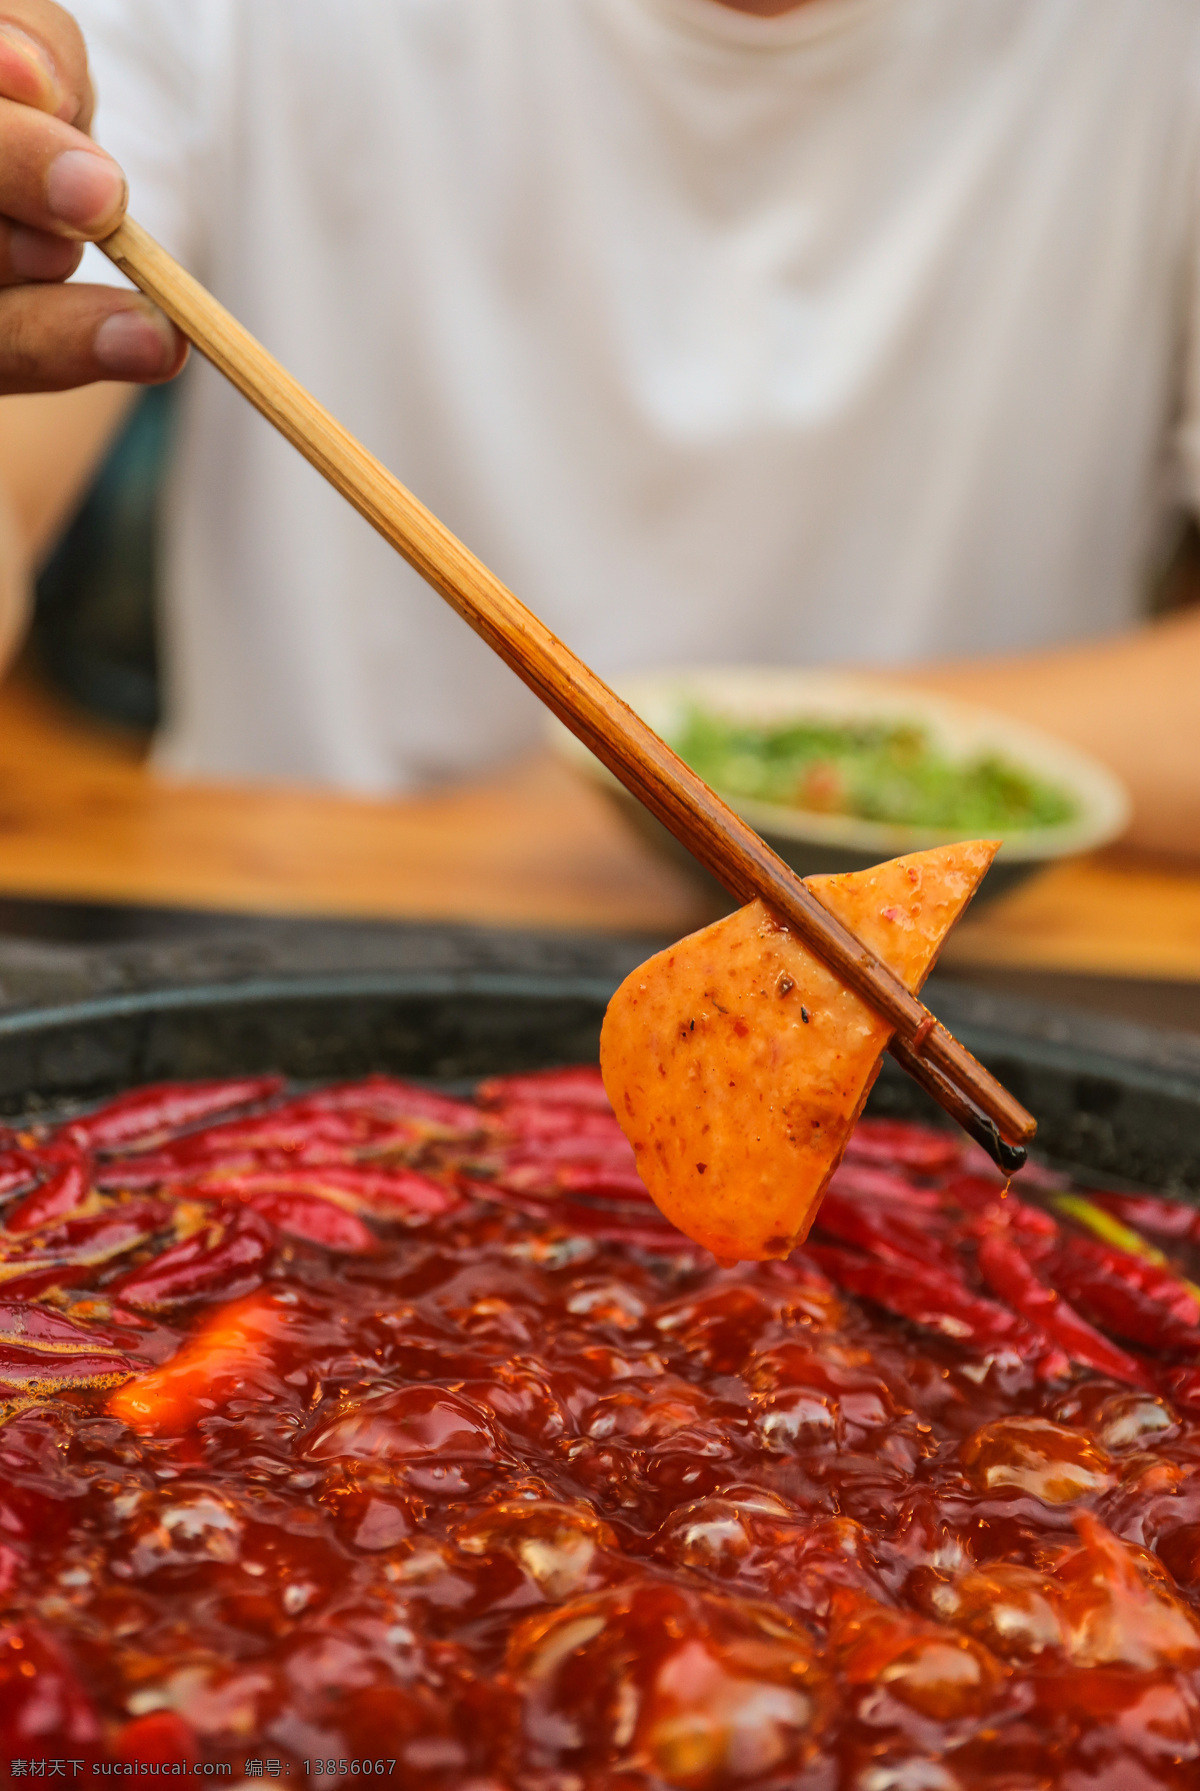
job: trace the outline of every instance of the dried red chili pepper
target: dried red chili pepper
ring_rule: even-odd
[[[464,1165],[518,1191],[540,1192],[548,1196],[572,1188],[581,1193],[609,1191],[609,1197],[629,1198],[647,1204],[652,1199],[633,1163],[626,1159],[584,1156],[562,1153],[544,1154],[521,1149],[497,1154],[490,1153]]]
[[[200,1176],[177,1187],[176,1192],[191,1198],[252,1200],[261,1197],[297,1195],[358,1204],[383,1218],[405,1219],[438,1215],[450,1210],[458,1201],[455,1191],[431,1177],[406,1168],[383,1171],[351,1166],[332,1166],[328,1168],[215,1172]]]
[[[978,1267],[990,1290],[1010,1305],[1019,1314],[1058,1342],[1074,1361],[1132,1385],[1153,1390],[1153,1379],[1142,1364],[1102,1336],[1075,1311],[1056,1289],[1045,1286],[1012,1240],[998,1232],[982,1238],[978,1248]]]
[[[1172,1239],[1200,1241],[1200,1212],[1184,1202],[1167,1200],[1147,1195],[1127,1195],[1089,1191],[1086,1197],[1134,1230]]]
[[[628,1142],[619,1131],[614,1130],[598,1135],[580,1136],[566,1130],[560,1135],[526,1135],[518,1139],[488,1140],[482,1152],[489,1160],[508,1164],[517,1162],[550,1165],[565,1162],[613,1165],[628,1169],[636,1169],[636,1159]]]
[[[1050,1214],[1019,1199],[1006,1188],[993,1185],[986,1198],[975,1189],[962,1190],[952,1183],[946,1194],[957,1205],[965,1207],[970,1216],[955,1228],[959,1241],[966,1245],[1001,1230],[1017,1244],[1028,1261],[1044,1271],[1058,1248],[1062,1234],[1060,1225]]]
[[[473,1104],[399,1078],[376,1074],[354,1083],[330,1086],[303,1098],[311,1111],[361,1111],[387,1121],[409,1119],[424,1121],[441,1131],[464,1136],[475,1136],[486,1126],[487,1120]]]
[[[170,1221],[171,1210],[165,1203],[143,1198],[122,1203],[98,1216],[66,1220],[41,1232],[8,1239],[0,1235],[0,1287],[5,1297],[29,1298],[53,1285],[69,1286],[89,1278],[94,1269],[145,1242]]]
[[[248,1208],[289,1234],[343,1254],[368,1255],[378,1248],[378,1239],[356,1214],[324,1198],[304,1193],[276,1191],[249,1196]]]
[[[0,1150],[0,1199],[6,1198],[19,1191],[35,1184],[39,1175],[38,1158],[32,1151],[18,1148]]]
[[[1005,1184],[982,1176],[964,1175],[950,1178],[942,1186],[942,1197],[947,1204],[959,1206],[966,1212],[982,1215],[990,1221],[999,1218],[1025,1235],[1057,1238],[1061,1229],[1056,1219],[1041,1208],[1024,1201]]]
[[[359,1163],[404,1152],[425,1137],[416,1126],[354,1121],[337,1114],[281,1115],[282,1110],[247,1121],[238,1121],[184,1137],[155,1151],[101,1162],[97,1176],[98,1186],[123,1188],[159,1185],[207,1172],[322,1165],[352,1168]]]
[[[111,1333],[79,1325],[63,1315],[25,1303],[0,1301],[0,1398],[24,1390],[112,1383],[133,1373],[136,1365]]]
[[[1175,1277],[1162,1269],[1091,1239],[1065,1234],[1049,1265],[1050,1278],[1089,1319],[1129,1340],[1157,1350],[1200,1350],[1200,1308]]]
[[[512,1102],[491,1110],[496,1129],[524,1142],[569,1138],[577,1150],[584,1151],[593,1140],[605,1147],[618,1148],[627,1141],[612,1113],[586,1109],[575,1109],[565,1105]]]
[[[115,1157],[99,1160],[94,1171],[95,1185],[102,1191],[136,1190],[154,1188],[184,1179],[197,1173],[198,1163],[194,1155],[183,1161],[171,1153],[169,1147],[128,1157]],[[240,1157],[232,1153],[228,1159],[219,1159],[223,1168],[253,1168],[260,1161],[255,1153],[247,1151]],[[204,1157],[199,1165],[206,1169],[212,1168],[212,1160]]]
[[[977,1349],[1007,1348],[1035,1362],[1039,1378],[1054,1378],[1069,1371],[1069,1362],[1064,1352],[1050,1338],[1011,1311],[973,1293],[964,1281],[939,1268],[879,1263],[832,1246],[810,1243],[804,1249],[835,1283],[915,1323]]]
[[[186,1157],[189,1144],[194,1158],[223,1154],[232,1148],[292,1152],[319,1142],[356,1153],[383,1139],[402,1149],[421,1135],[411,1121],[399,1126],[394,1122],[379,1122],[369,1116],[334,1112],[279,1111],[250,1120],[232,1122],[180,1142],[179,1155]]]
[[[935,1187],[918,1186],[901,1175],[868,1163],[843,1161],[834,1172],[828,1185],[832,1190],[858,1197],[900,1204],[910,1212],[939,1213],[948,1210],[950,1205],[941,1186]]]
[[[98,1349],[90,1354],[65,1355],[0,1343],[0,1401],[32,1391],[40,1393],[68,1387],[102,1386],[115,1384],[133,1374],[137,1365],[126,1356]]]
[[[1064,1235],[1064,1242],[1072,1257],[1083,1255],[1093,1262],[1102,1264],[1156,1302],[1184,1329],[1200,1337],[1200,1303],[1181,1280],[1165,1265],[1131,1253],[1103,1241],[1070,1233]]]
[[[133,1307],[155,1311],[194,1301],[238,1298],[260,1286],[275,1249],[277,1235],[272,1225],[258,1213],[241,1208],[215,1214],[203,1230],[164,1250],[150,1262],[119,1277],[105,1290]]]
[[[120,1096],[94,1112],[75,1119],[62,1128],[59,1136],[85,1149],[99,1151],[126,1149],[139,1142],[153,1143],[175,1131],[236,1108],[260,1103],[279,1091],[283,1079],[274,1075],[203,1082],[152,1084]]]
[[[647,1205],[653,1205],[649,1192],[634,1168],[626,1170],[596,1164],[563,1162],[556,1167],[554,1178],[556,1188],[563,1193],[608,1200],[625,1200]]]
[[[298,1149],[317,1140],[358,1149],[401,1148],[434,1138],[463,1136],[462,1121],[450,1126],[449,1119],[458,1115],[461,1103],[441,1102],[436,1098],[393,1101],[363,1098],[363,1090],[356,1087],[297,1096],[264,1112],[226,1120],[180,1138],[175,1145],[176,1152],[217,1153],[233,1146],[251,1145],[257,1148]],[[482,1131],[482,1116],[475,1113],[471,1136]]]
[[[931,1228],[923,1229],[902,1213],[888,1211],[879,1204],[847,1198],[832,1186],[827,1191],[817,1214],[816,1228],[872,1254],[886,1262],[903,1264],[914,1263],[919,1267],[937,1263],[951,1275],[958,1275],[957,1254],[941,1240]]]
[[[309,1112],[293,1105],[250,1117],[234,1120],[183,1136],[153,1153],[158,1160],[173,1165],[176,1172],[193,1165],[240,1153],[298,1152],[317,1143],[338,1147],[352,1156],[368,1148],[405,1148],[422,1135],[414,1122],[378,1122],[366,1116],[324,1111]]]
[[[497,1107],[515,1103],[529,1103],[540,1107],[559,1106],[610,1114],[611,1107],[599,1069],[588,1066],[571,1066],[566,1068],[515,1074],[485,1080],[476,1088],[476,1099],[483,1107]]]
[[[847,1143],[845,1157],[850,1161],[891,1166],[898,1164],[919,1175],[937,1175],[957,1166],[962,1161],[963,1147],[953,1134],[935,1132],[928,1128],[904,1122],[883,1120],[861,1120]]]
[[[651,1197],[631,1161],[606,1161],[602,1159],[580,1159],[559,1154],[544,1156],[521,1150],[485,1164],[497,1185],[550,1198],[560,1193],[571,1193],[599,1198],[629,1200],[652,1206]]]
[[[392,1153],[311,1140],[295,1148],[229,1148],[172,1155],[166,1151],[100,1161],[95,1172],[95,1185],[102,1190],[134,1190],[182,1183],[197,1176],[221,1173],[290,1172],[299,1170],[375,1168],[381,1160],[396,1161]]]
[[[13,1233],[35,1231],[74,1212],[87,1201],[92,1185],[92,1165],[90,1156],[71,1144],[59,1144],[47,1147],[39,1153],[39,1162],[51,1172],[41,1184],[5,1214],[5,1229]]]
[[[65,1354],[92,1352],[99,1348],[122,1352],[126,1343],[107,1326],[81,1325],[75,1318],[46,1307],[15,1300],[0,1300],[0,1342]]]
[[[959,1173],[946,1178],[940,1185],[943,1198],[949,1203],[955,1204],[970,1212],[989,1212],[1006,1192],[1006,1184],[993,1176],[971,1173]]]

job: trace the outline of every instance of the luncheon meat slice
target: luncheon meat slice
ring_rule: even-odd
[[[601,1038],[601,1067],[613,1108],[635,1151],[638,1169],[657,1205],[673,1223],[724,1261],[785,1257],[807,1235],[827,1180],[841,1158],[892,1030],[757,900],[650,959],[626,979],[610,1002]],[[910,855],[863,872],[809,878],[808,887],[914,991],[920,989],[942,945],[991,863],[998,842],[976,840]]]

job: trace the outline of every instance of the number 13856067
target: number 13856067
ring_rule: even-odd
[[[303,1760],[304,1773],[309,1776],[356,1775],[366,1776],[393,1776],[396,1763],[395,1759],[326,1759]]]

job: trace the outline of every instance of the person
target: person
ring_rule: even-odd
[[[0,387],[0,476],[6,641],[19,635],[21,571],[45,549],[138,384],[174,376],[185,353],[177,335],[88,248],[84,283],[66,283],[82,241],[101,239],[130,209],[597,670],[704,660],[873,664],[1032,719],[1104,756],[1133,789],[1135,845],[1200,854],[1200,609],[1146,625],[1144,590],[1172,519],[1200,503],[1200,13],[1192,0],[711,0],[346,0],[334,11],[317,0],[77,0],[75,21],[47,0],[5,0],[0,49]],[[209,367],[188,372],[171,492],[164,618],[169,716],[159,762],[182,774],[301,779],[380,793],[471,773],[536,736],[534,699]],[[101,96],[95,145],[85,35]]]

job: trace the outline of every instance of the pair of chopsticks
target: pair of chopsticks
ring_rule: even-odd
[[[899,1063],[1010,1174],[1021,1166],[1037,1123],[871,951],[827,911],[801,880],[687,765],[297,382],[210,294],[130,218],[99,245],[114,264],[160,307],[182,332],[438,592],[593,753],[741,903],[758,896],[833,972],[896,1030],[889,1049]]]

